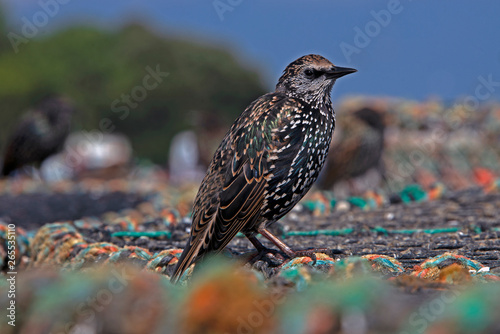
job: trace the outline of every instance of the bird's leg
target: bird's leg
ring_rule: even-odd
[[[298,257],[306,256],[312,259],[314,265],[316,262],[316,257],[315,253],[317,252],[330,253],[331,251],[326,248],[313,248],[304,250],[300,250],[294,251],[270,232],[264,228],[259,230],[260,234],[272,242],[283,252],[291,259]]]
[[[282,255],[281,255],[279,251],[265,247],[256,237],[255,235],[245,235],[257,250],[259,252],[249,260],[250,263],[254,263],[258,261],[264,257],[264,256],[268,256],[269,254],[273,255],[273,259],[277,255],[278,255],[280,259],[279,260],[283,261],[284,259]]]

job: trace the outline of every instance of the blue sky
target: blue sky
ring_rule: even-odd
[[[339,65],[357,68],[360,72],[342,79],[334,89],[334,96],[361,94],[381,96],[395,96],[422,100],[436,95],[447,101],[460,97],[475,96],[477,86],[482,82],[480,78],[490,78],[492,94],[487,100],[500,98],[500,40],[497,35],[500,30],[500,1],[432,0],[388,0],[384,1],[374,0],[340,1],[328,0],[197,0],[142,0],[99,1],[91,0],[2,0],[6,7],[11,31],[21,29],[23,16],[30,19],[42,9],[41,3],[57,1],[64,2],[42,30],[42,35],[75,23],[96,24],[111,28],[133,19],[140,20],[165,34],[179,34],[196,38],[205,43],[213,43],[229,47],[245,62],[260,69],[266,84],[271,89],[285,66],[299,56],[310,53],[319,53]]]

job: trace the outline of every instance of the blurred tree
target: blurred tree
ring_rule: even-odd
[[[170,140],[177,132],[200,124],[199,119],[210,115],[229,125],[240,112],[255,98],[264,92],[260,79],[256,71],[246,68],[228,51],[222,48],[208,46],[195,41],[157,35],[139,24],[131,24],[118,31],[106,31],[90,27],[74,27],[43,38],[36,38],[19,46],[19,53],[4,47],[0,48],[0,131],[2,148],[8,131],[24,110],[36,102],[38,98],[49,93],[63,94],[73,99],[79,111],[75,118],[76,127],[89,131],[94,130],[124,133],[130,137],[136,155],[163,164],[167,157]]]

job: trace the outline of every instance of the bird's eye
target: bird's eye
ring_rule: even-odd
[[[312,76],[313,78],[314,72],[312,69],[308,68],[304,70],[304,74],[308,77],[311,78]]]

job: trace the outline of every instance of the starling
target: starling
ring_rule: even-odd
[[[36,108],[26,114],[14,130],[8,140],[4,156],[2,175],[7,176],[14,171],[28,164],[41,164],[45,159],[61,150],[70,130],[71,117],[74,109],[66,99],[52,95],[43,99]]]
[[[384,131],[385,127],[384,120],[381,114],[374,109],[368,107],[364,107],[343,118],[339,125],[340,137],[334,136],[326,164],[325,169],[318,182],[321,189],[331,189],[335,183],[341,180],[348,180],[362,175],[372,168],[378,168],[383,175],[383,169],[381,161],[384,145]]]
[[[220,252],[241,231],[262,254],[269,252],[255,236],[259,233],[271,241],[290,258],[314,254],[312,250],[294,251],[267,230],[270,225],[288,213],[307,192],[317,178],[326,158],[335,124],[335,116],[330,96],[331,89],[337,79],[357,70],[335,66],[327,59],[318,55],[307,55],[296,60],[287,66],[279,80],[275,91],[262,96],[250,104],[234,123],[223,139],[213,158],[195,199],[190,236],[171,278],[172,282],[176,282],[184,271],[193,263],[203,258],[206,254]]]

